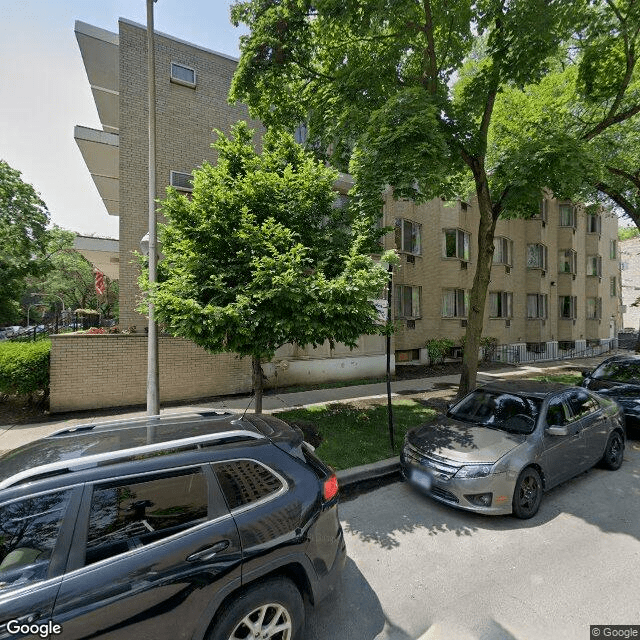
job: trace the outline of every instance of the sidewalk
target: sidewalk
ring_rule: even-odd
[[[146,415],[144,408],[130,411],[114,408],[113,413],[104,410],[96,411],[95,415],[83,411],[80,418],[68,417],[36,424],[0,425],[0,454],[59,430],[96,421],[102,422]],[[386,382],[363,385],[312,390],[289,393],[266,393],[263,397],[263,412],[267,413],[287,409],[331,402],[344,402],[352,400],[386,397]],[[607,356],[572,360],[541,362],[534,365],[507,365],[503,368],[478,372],[478,383],[483,384],[493,380],[556,373],[569,369],[594,367]],[[412,392],[418,393],[441,389],[447,385],[457,385],[459,381],[459,374],[445,376],[393,381],[391,385],[393,397]],[[162,409],[161,413],[189,412],[205,408],[220,408],[239,413],[252,409],[253,399],[249,396],[234,396],[211,402],[196,402]]]

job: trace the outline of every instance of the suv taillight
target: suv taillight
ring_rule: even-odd
[[[323,488],[323,496],[325,501],[329,501],[337,495],[339,487],[338,486],[338,481],[336,475],[332,474],[328,479],[324,481]]]

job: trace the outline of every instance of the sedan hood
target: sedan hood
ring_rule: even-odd
[[[442,418],[435,423],[421,426],[409,431],[407,435],[408,442],[426,455],[434,455],[464,464],[479,463],[494,463],[515,447],[525,441],[526,435],[513,434],[487,427],[471,425],[446,418]]]

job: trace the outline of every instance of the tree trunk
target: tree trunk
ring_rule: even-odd
[[[259,356],[252,356],[252,381],[255,398],[255,414],[261,414],[262,412],[263,379],[264,379],[261,363],[261,360]]]
[[[474,172],[480,217],[478,230],[477,261],[473,284],[471,291],[461,375],[457,398],[463,397],[476,386],[480,340],[482,334],[487,292],[489,284],[494,246],[494,235],[497,219],[494,215],[485,170],[481,165]]]

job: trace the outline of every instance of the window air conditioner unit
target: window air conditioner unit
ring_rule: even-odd
[[[461,327],[467,327],[467,321],[466,319],[462,319],[461,322]]]
[[[415,256],[410,254],[406,254],[406,262],[410,264],[415,264]]]
[[[188,192],[193,192],[193,178],[192,174],[183,172],[172,171],[170,173],[170,185],[178,190]]]
[[[468,263],[464,261],[462,261],[461,260],[460,265],[461,270],[467,270],[468,268]]]
[[[511,270],[510,266],[506,266],[505,264],[505,274],[510,274]]]
[[[406,323],[406,328],[409,329],[415,329],[415,320],[409,319],[408,319]]]
[[[507,327],[507,328],[511,326],[511,324],[510,319],[506,319],[508,320],[505,320],[505,327]]]

